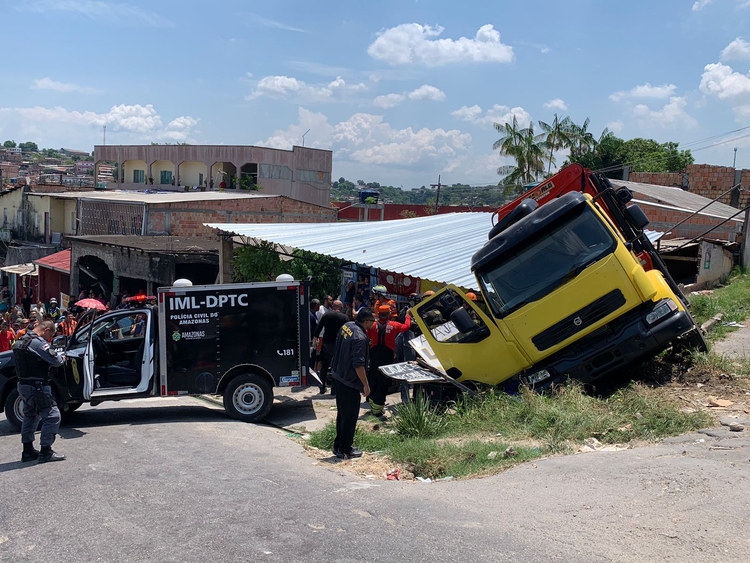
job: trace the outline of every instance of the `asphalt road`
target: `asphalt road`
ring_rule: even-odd
[[[750,437],[723,428],[673,439],[656,446],[617,452],[598,452],[539,460],[490,478],[436,483],[370,481],[345,472],[334,463],[316,464],[298,444],[274,427],[231,422],[220,409],[192,398],[125,402],[80,409],[55,446],[70,459],[47,465],[20,464],[20,439],[0,414],[0,561],[58,562],[334,561],[571,561],[684,562],[747,561],[750,550]]]

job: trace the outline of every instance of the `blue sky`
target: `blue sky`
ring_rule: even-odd
[[[497,135],[492,124],[517,117],[522,123],[550,120],[555,112],[581,122],[588,117],[596,136],[607,126],[623,138],[643,137],[677,141],[695,151],[696,161],[731,166],[736,145],[738,167],[750,168],[750,129],[729,133],[750,125],[750,0],[577,0],[471,1],[418,0],[351,1],[155,0],[0,0],[4,50],[0,104],[0,139],[33,140],[43,147],[91,149],[102,141],[102,126],[107,124],[107,144],[187,141],[208,144],[257,144],[288,148],[305,140],[305,145],[334,150],[334,175],[412,188],[435,182],[495,183],[497,166],[509,163],[490,150]]]

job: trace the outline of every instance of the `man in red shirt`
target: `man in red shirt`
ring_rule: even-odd
[[[389,383],[388,378],[380,372],[378,368],[395,362],[395,347],[396,336],[410,329],[410,317],[407,313],[404,324],[389,319],[391,315],[391,306],[382,304],[377,311],[378,315],[378,321],[367,332],[370,342],[370,366],[369,381],[371,390],[369,401],[372,413],[376,416],[382,416]]]
[[[16,336],[13,330],[9,327],[9,323],[7,321],[3,321],[0,325],[0,352],[10,351],[12,344],[15,340]]]

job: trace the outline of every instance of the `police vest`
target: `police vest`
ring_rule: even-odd
[[[18,341],[13,345],[12,349],[14,357],[16,373],[20,381],[41,381],[46,382],[49,378],[49,373],[50,365],[34,353],[28,349],[35,336],[31,335],[25,335],[22,339]]]

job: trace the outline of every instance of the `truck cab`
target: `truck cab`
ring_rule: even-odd
[[[529,386],[546,387],[572,377],[589,384],[625,366],[645,359],[682,340],[705,350],[705,345],[678,289],[666,270],[659,267],[659,258],[650,254],[649,244],[642,231],[647,221],[638,207],[626,207],[630,195],[606,187],[594,195],[584,190],[571,190],[539,206],[533,199],[522,202],[492,229],[489,241],[473,255],[471,266],[483,299],[477,303],[468,300],[460,289],[451,285],[416,307],[416,318],[427,343],[448,374],[459,380],[498,384],[516,375]],[[640,258],[645,253],[650,260]]]

